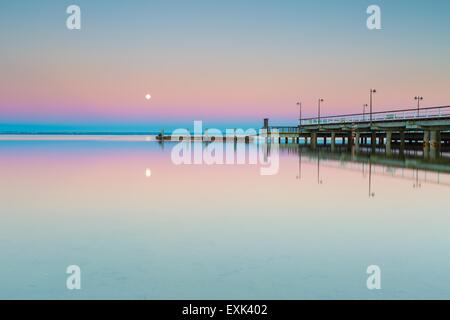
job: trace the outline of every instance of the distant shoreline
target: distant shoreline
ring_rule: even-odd
[[[106,136],[133,136],[131,135],[138,136],[155,136],[161,133],[157,132],[0,132],[0,136],[13,135],[55,135],[53,136],[62,135],[88,135],[93,136],[91,135]]]

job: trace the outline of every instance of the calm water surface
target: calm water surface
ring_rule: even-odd
[[[326,299],[358,298],[369,299],[450,298],[450,163],[444,159],[432,162],[416,157],[386,159],[383,155],[358,155],[341,152],[314,151],[304,148],[280,146],[279,174],[262,177],[259,165],[175,165],[171,160],[172,143],[163,144],[127,137],[122,139],[39,139],[25,141],[6,139],[0,142],[0,298],[56,298],[71,299],[94,298],[181,299]],[[66,290],[66,268],[74,263],[82,269],[82,291]],[[382,290],[370,292],[366,286],[368,265],[380,265],[382,272]]]

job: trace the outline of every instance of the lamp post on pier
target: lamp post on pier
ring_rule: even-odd
[[[320,98],[318,100],[318,127],[320,127],[321,111],[321,103],[324,102],[324,99]]]
[[[365,121],[366,108],[368,107],[368,104],[364,104],[363,107],[363,121]]]
[[[377,89],[370,89],[370,123],[372,126],[372,121],[373,105],[373,94],[378,92],[375,90]]]
[[[420,115],[420,102],[424,100],[425,99],[421,96],[415,96],[414,98],[417,102],[417,117],[421,116]]]
[[[301,102],[297,102],[296,105],[299,106],[299,127],[301,127],[302,117],[302,104]]]

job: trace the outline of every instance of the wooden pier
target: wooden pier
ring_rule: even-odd
[[[269,126],[269,119],[265,119],[263,128],[267,133],[268,142],[277,139],[279,143],[302,143],[310,145],[314,149],[321,145],[330,145],[333,150],[338,143],[350,147],[355,147],[356,151],[362,147],[368,147],[374,149],[382,147],[386,149],[387,154],[392,153],[393,148],[398,148],[401,154],[407,146],[421,146],[425,154],[434,157],[440,153],[443,147],[450,147],[450,106],[428,108],[378,112],[370,114],[356,114],[332,116],[316,118],[300,119],[298,126]]]

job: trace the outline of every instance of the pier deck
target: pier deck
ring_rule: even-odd
[[[277,139],[281,142],[290,142],[299,143],[301,139],[315,149],[319,143],[330,144],[333,149],[336,145],[336,140],[340,139],[341,144],[357,148],[368,145],[374,149],[381,146],[385,148],[387,153],[391,153],[394,145],[399,147],[401,152],[408,145],[422,145],[424,153],[433,157],[440,153],[443,146],[450,146],[450,106],[428,108],[387,111],[368,114],[356,114],[300,119],[298,126],[269,126],[269,119],[264,119],[264,128],[267,132],[267,136],[269,140]]]

